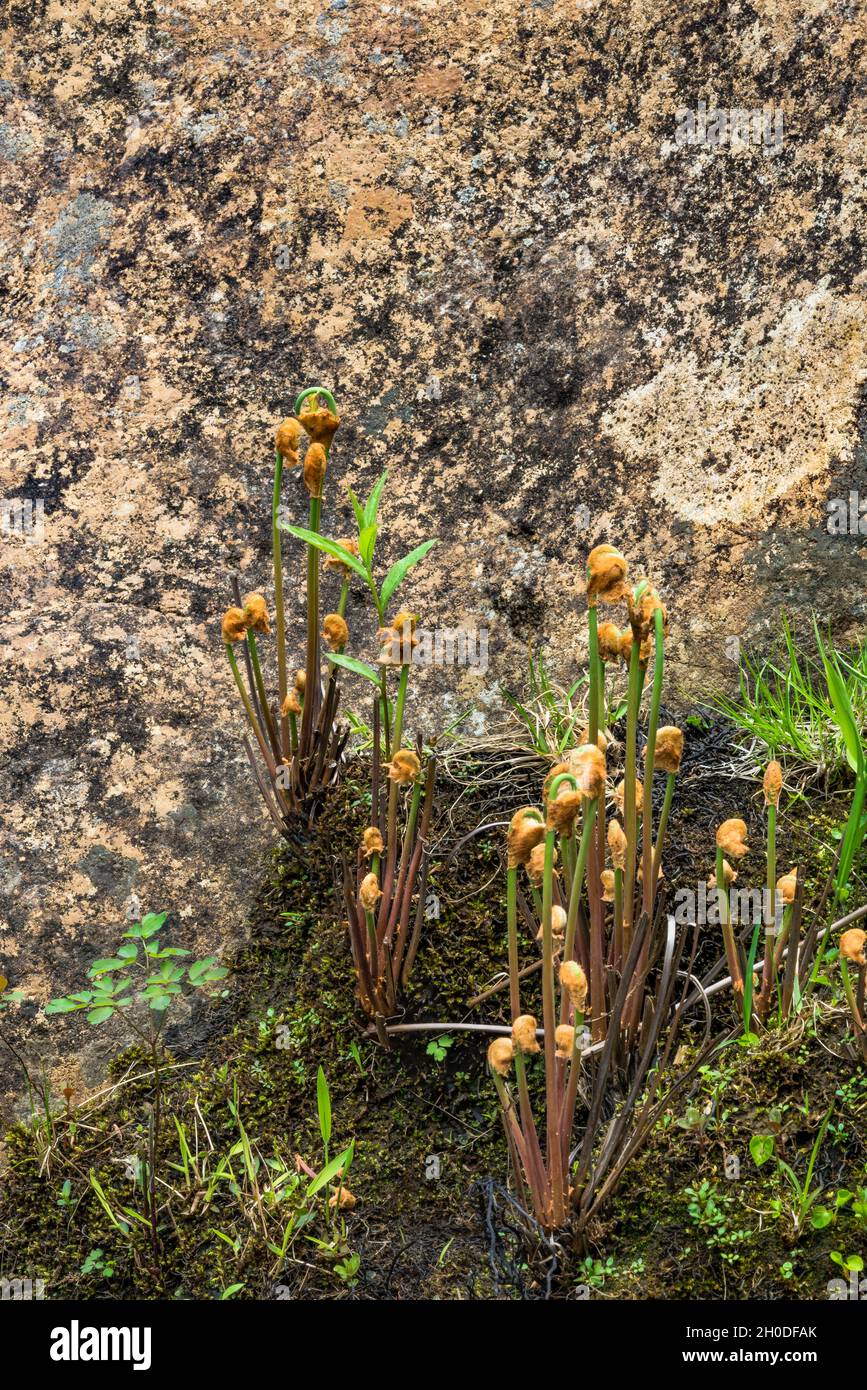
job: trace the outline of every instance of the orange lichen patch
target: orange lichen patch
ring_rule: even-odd
[[[392,188],[363,189],[355,194],[348,211],[343,237],[348,241],[363,239],[372,240],[384,240],[413,216],[413,206],[412,199]]]
[[[448,64],[444,66],[436,66],[428,68],[419,73],[414,84],[416,92],[427,97],[440,98],[451,96],[458,92],[463,84],[464,78],[461,68],[453,64]]]

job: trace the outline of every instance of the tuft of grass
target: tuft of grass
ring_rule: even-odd
[[[551,679],[545,664],[544,652],[540,647],[538,655],[529,652],[527,664],[526,693],[521,698],[503,686],[501,693],[532,750],[543,757],[559,758],[580,741],[580,734],[587,721],[584,693],[589,681],[589,672],[585,671],[568,688]],[[625,700],[608,704],[605,722],[612,728],[626,712]]]
[[[705,706],[728,717],[741,733],[759,744],[772,757],[784,758],[789,774],[805,774],[808,780],[829,780],[847,765],[847,748],[827,683],[821,649],[813,656],[799,652],[792,627],[784,617],[782,653],[776,659],[762,659],[749,652],[742,657],[737,697],[718,695]],[[839,670],[858,729],[863,735],[867,721],[867,637],[848,652],[831,647],[829,654]]]

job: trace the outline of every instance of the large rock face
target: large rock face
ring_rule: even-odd
[[[217,631],[232,572],[267,593],[272,428],[304,384],[332,384],[344,418],[329,476],[324,525],[340,535],[351,517],[342,484],[364,491],[389,466],[381,548],[388,562],[429,534],[442,542],[406,591],[426,623],[488,628],[491,667],[422,673],[413,708],[429,729],[474,702],[476,728],[497,717],[501,679],[515,680],[529,644],[550,641],[550,667],[568,677],[581,655],[580,569],[591,544],[613,539],[664,588],[671,608],[675,680],[686,696],[732,680],[731,643],[773,632],[781,606],[801,617],[815,604],[841,635],[864,619],[863,536],[828,534],[826,502],[866,483],[859,446],[859,403],[867,360],[865,280],[864,12],[819,0],[693,6],[565,0],[375,4],[362,0],[126,4],[121,0],[10,0],[2,60],[4,187],[0,257],[5,294],[0,474],[3,515],[3,821],[0,968],[38,1004],[74,983],[136,904],[178,912],[190,945],[217,947],[241,929],[258,853],[270,835],[238,743],[239,722]],[[347,610],[356,653],[373,656],[372,623],[360,593]],[[709,115],[713,106],[765,111],[760,125]],[[284,499],[304,519],[303,490],[291,478]]]

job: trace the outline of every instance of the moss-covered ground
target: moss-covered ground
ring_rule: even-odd
[[[165,1077],[159,1151],[161,1225],[156,1249],[144,1224],[136,1164],[145,1151],[153,1089],[147,1058],[134,1049],[115,1060],[109,1090],[70,1109],[55,1099],[52,1121],[17,1128],[7,1136],[6,1169],[0,1193],[1,1274],[44,1278],[48,1297],[478,1299],[552,1296],[562,1298],[822,1298],[840,1270],[830,1257],[867,1254],[867,1142],[867,1076],[846,1047],[846,1014],[832,990],[754,1048],[723,1048],[654,1130],[579,1251],[566,1235],[551,1256],[525,1235],[507,1194],[510,1180],[495,1095],[484,1066],[484,1038],[455,1029],[400,1037],[385,1051],[359,1015],[338,890],[342,859],[366,823],[365,767],[355,762],[300,855],[277,849],[266,865],[249,937],[220,993],[208,1002],[209,1026],[196,1056],[185,1054],[183,1032],[167,1034],[173,1053]],[[468,766],[460,786],[443,777],[430,893],[431,913],[405,1005],[408,1020],[501,1021],[507,1001],[502,993],[471,1010],[468,1004],[504,967],[500,821],[533,793],[537,770],[531,767],[503,786]],[[751,784],[723,783],[696,761],[671,824],[673,881],[710,863],[709,827],[722,806],[760,827],[760,803]],[[827,868],[841,805],[802,801],[783,819],[781,861],[804,862],[815,885]],[[309,1200],[296,1154],[317,1173],[325,1162],[317,1112],[318,1068],[328,1079],[333,1115],[330,1157],[354,1141],[354,1157],[346,1180],[357,1205],[340,1215],[325,1207],[329,1185]],[[812,1177],[821,1194],[799,1221],[797,1196],[778,1159],[802,1182],[819,1128],[831,1111]],[[773,1137],[773,1156],[759,1166],[751,1152],[751,1139]],[[819,1230],[809,1220],[820,1205],[831,1217]],[[719,999],[720,1033],[731,1021]]]

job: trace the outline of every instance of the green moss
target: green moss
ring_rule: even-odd
[[[360,1205],[346,1220],[346,1248],[361,1256],[356,1295],[364,1297],[495,1297],[488,1257],[489,1241],[474,1188],[480,1179],[508,1180],[500,1120],[479,1037],[456,1031],[441,1061],[426,1052],[430,1035],[397,1038],[390,1052],[378,1047],[356,1006],[352,968],[335,890],[343,853],[351,854],[366,820],[363,781],[350,774],[298,858],[283,848],[270,855],[248,942],[235,957],[227,998],[212,1003],[214,1024],[204,1057],[168,1072],[159,1172],[168,1187],[160,1260],[155,1265],[146,1230],[133,1220],[127,1237],[111,1225],[89,1181],[92,1170],[114,1211],[141,1210],[141,1193],[126,1175],[129,1156],[145,1152],[150,1082],[128,1079],[129,1071],[146,1070],[141,1052],[131,1048],[110,1067],[119,1089],[76,1121],[57,1117],[53,1143],[20,1127],[8,1136],[8,1172],[0,1200],[8,1268],[45,1279],[50,1296],[216,1298],[229,1284],[244,1283],[240,1297],[273,1297],[278,1286],[304,1297],[346,1297],[335,1254],[325,1254],[299,1235],[282,1269],[261,1233],[253,1201],[244,1203],[222,1182],[208,1206],[196,1183],[185,1184],[173,1115],[199,1153],[226,1154],[240,1140],[236,1111],[261,1160],[260,1183],[274,1158],[292,1169],[296,1153],[317,1169],[323,1161],[314,1090],[320,1065],[331,1087],[334,1123],[331,1152],[356,1139],[350,1186]],[[658,1129],[631,1168],[580,1256],[564,1240],[554,1294],[572,1298],[582,1286],[608,1297],[776,1297],[819,1297],[835,1271],[827,1256],[832,1247],[863,1251],[867,1239],[845,1211],[834,1227],[792,1240],[784,1222],[763,1216],[780,1185],[769,1168],[757,1169],[749,1156],[749,1138],[776,1121],[781,1152],[802,1173],[818,1117],[835,1097],[838,1118],[823,1147],[817,1176],[831,1187],[864,1183],[866,1089],[851,1065],[835,1060],[840,1019],[819,1017],[817,1037],[802,1021],[749,1054],[732,1047]],[[467,1000],[502,971],[504,952],[499,846],[491,838],[468,839],[458,856],[439,855],[429,885],[440,901],[440,918],[429,921],[406,1003],[411,1020],[467,1018]],[[806,862],[808,846],[828,835],[824,818],[787,816],[793,852]],[[455,843],[489,812],[468,795],[447,835]],[[687,1189],[698,1190],[706,1182],[724,1219],[696,1221]],[[506,1018],[507,994],[502,991],[472,1015],[480,1021]],[[113,1278],[80,1268],[95,1247],[115,1266]],[[293,1208],[290,1200],[268,1221],[271,1239]],[[727,1154],[740,1158],[740,1181],[725,1178]],[[306,1233],[327,1236],[322,1210]],[[519,1276],[532,1292],[533,1274],[527,1267]],[[71,1183],[68,1203],[59,1201],[64,1181]]]

